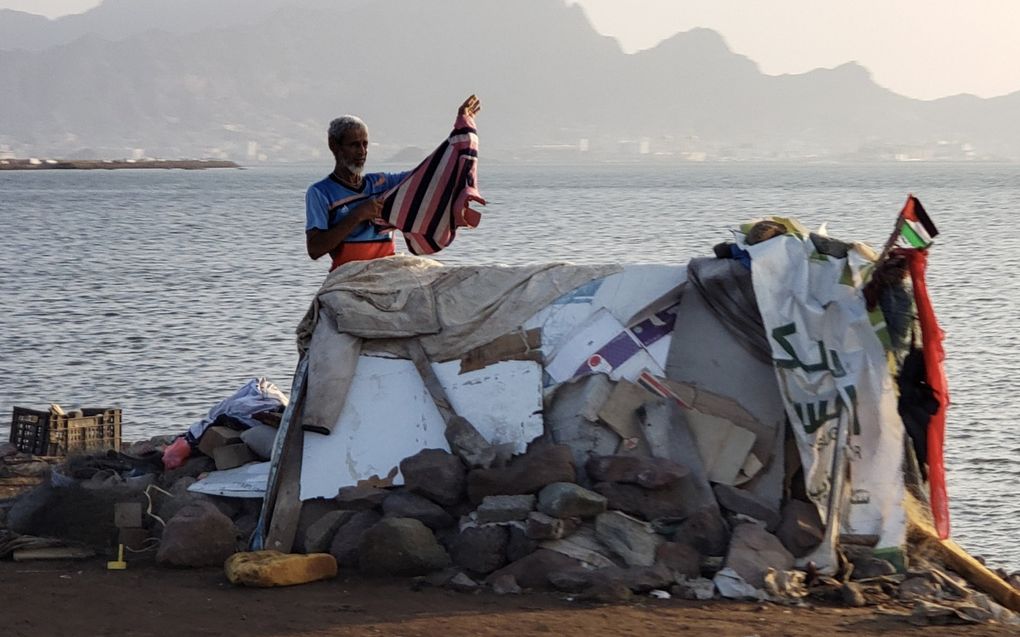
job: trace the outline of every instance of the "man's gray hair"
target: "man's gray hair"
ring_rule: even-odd
[[[344,115],[334,119],[330,123],[328,129],[328,139],[338,142],[342,141],[344,134],[352,130],[368,130],[367,126],[361,118],[353,115]]]

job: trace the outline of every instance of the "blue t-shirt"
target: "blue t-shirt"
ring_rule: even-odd
[[[315,229],[327,230],[341,221],[356,206],[365,199],[382,194],[399,183],[409,173],[371,173],[363,176],[362,186],[360,190],[353,190],[344,185],[333,174],[309,186],[306,195],[306,230]],[[379,232],[373,223],[366,221],[357,225],[344,242],[364,242],[391,241],[391,231]],[[334,207],[340,201],[341,205]]]

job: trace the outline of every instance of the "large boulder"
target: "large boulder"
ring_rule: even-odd
[[[418,520],[407,518],[385,518],[363,534],[358,547],[358,567],[361,572],[371,575],[421,575],[448,567],[451,562],[449,556],[436,539],[431,530]]]
[[[494,572],[485,580],[490,584],[505,575],[513,576],[518,584],[523,588],[528,588],[538,590],[553,590],[552,585],[549,580],[549,573],[582,567],[582,562],[578,560],[554,551],[543,549],[539,549],[529,555]]]
[[[775,532],[777,536],[786,548],[796,557],[805,557],[824,540],[824,527],[816,506],[810,503],[795,499],[791,499],[782,508],[781,520]]]
[[[237,551],[239,538],[237,530],[232,521],[214,506],[203,502],[198,502],[183,508],[167,522],[155,560],[160,564],[187,567],[221,566],[230,555]]]
[[[358,511],[337,529],[334,535],[329,551],[334,557],[341,568],[357,567],[359,556],[359,548],[363,535],[381,520],[382,516],[374,511]]]
[[[454,518],[436,503],[422,496],[406,491],[398,491],[390,494],[383,502],[382,506],[384,517],[391,518],[396,517],[417,519],[430,528],[434,530],[451,526],[455,523]]]
[[[596,535],[600,541],[617,555],[629,566],[651,566],[655,563],[657,549],[665,540],[654,531],[651,525],[618,511],[610,511],[597,516],[595,523]]]
[[[454,564],[474,574],[481,575],[490,573],[504,566],[507,561],[508,530],[501,526],[488,526],[467,528],[462,531],[452,543],[451,556]]]
[[[339,510],[328,512],[314,522],[310,524],[303,531],[300,543],[300,552],[308,554],[323,553],[328,552],[338,529],[353,518],[357,513],[353,511],[346,511]],[[296,547],[299,542],[295,542]]]
[[[792,555],[775,536],[771,534],[761,525],[752,523],[739,524],[734,530],[724,567],[731,568],[739,574],[744,581],[756,588],[764,588],[764,578],[769,568],[779,571],[784,571],[793,568],[795,559]]]
[[[471,502],[477,505],[486,495],[513,495],[535,493],[547,485],[557,482],[575,482],[576,472],[571,449],[564,445],[543,445],[531,449],[526,453],[515,458],[505,468],[475,469],[468,474],[468,495]]]
[[[745,515],[759,520],[765,524],[768,530],[773,531],[779,526],[781,518],[779,510],[773,507],[766,501],[747,490],[724,484],[716,484],[712,489],[720,506],[731,513]]]
[[[441,449],[426,449],[400,462],[400,470],[404,480],[405,488],[444,506],[452,506],[463,498],[466,481],[466,469],[461,460],[449,452]]]
[[[717,557],[725,555],[730,541],[730,530],[717,509],[706,508],[696,512],[685,519],[676,529],[671,539],[677,542],[687,543],[698,551],[701,555]]]

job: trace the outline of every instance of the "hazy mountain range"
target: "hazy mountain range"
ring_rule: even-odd
[[[483,151],[488,157],[579,160],[680,159],[975,159],[1020,160],[1020,92],[987,100],[965,94],[927,102],[900,96],[875,84],[866,69],[853,63],[798,75],[767,76],[749,58],[731,52],[718,34],[702,28],[678,34],[649,50],[625,55],[615,41],[595,32],[580,8],[555,0],[108,0],[91,11],[54,20],[0,9],[0,157],[214,157],[248,161],[304,161],[324,158],[326,123],[346,111],[360,114],[368,121],[377,153],[387,157],[410,145],[430,149],[449,131],[457,105],[472,91],[482,98],[484,108],[479,120]]]

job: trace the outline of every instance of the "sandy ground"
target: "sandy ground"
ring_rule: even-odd
[[[912,626],[904,617],[879,613],[872,609],[852,609],[823,605],[797,609],[771,604],[640,599],[622,604],[597,604],[573,601],[563,594],[531,594],[504,596],[487,593],[466,594],[432,588],[413,591],[410,579],[369,580],[354,576],[285,589],[244,589],[229,585],[220,569],[170,570],[135,560],[126,571],[107,571],[104,559],[79,562],[0,562],[0,634],[6,637],[191,636],[236,635],[240,637],[364,635],[451,637],[463,636],[576,635],[650,636],[678,634],[744,637],[754,636],[829,637],[833,635],[908,635],[928,637],[1014,635],[1018,632],[999,626]],[[906,612],[906,608],[888,608],[896,612]]]

